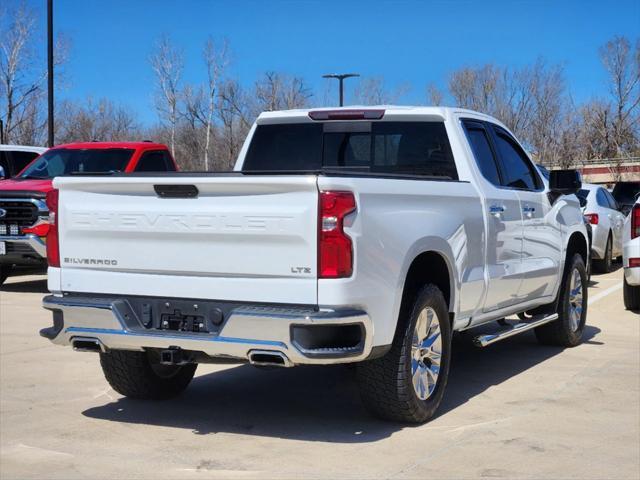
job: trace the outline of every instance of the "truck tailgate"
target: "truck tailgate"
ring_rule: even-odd
[[[317,179],[313,176],[179,176],[165,177],[59,177],[53,185],[60,190],[59,224],[61,269],[61,286],[64,291],[279,303],[317,304]],[[160,198],[153,187],[158,185],[195,185],[199,192],[197,198]]]

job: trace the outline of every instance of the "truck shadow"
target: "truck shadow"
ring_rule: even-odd
[[[408,425],[380,421],[371,417],[365,410],[358,395],[354,369],[347,366],[313,367],[298,367],[291,369],[259,370],[247,364],[196,377],[185,393],[176,399],[160,402],[137,401],[124,398],[85,410],[83,414],[88,417],[102,420],[188,429],[199,435],[223,432],[302,440],[341,443],[361,443],[372,442],[389,436]],[[483,350],[473,347],[467,337],[456,338],[450,380],[438,417],[442,417],[491,387],[507,380],[562,352],[562,348],[538,346],[533,334],[523,334]],[[601,330],[588,326],[585,332],[585,347],[590,348],[600,343],[591,341]]]
[[[46,278],[41,280],[12,281],[0,286],[0,291],[8,292],[27,293],[40,293],[45,294],[49,292],[47,286],[47,282]]]

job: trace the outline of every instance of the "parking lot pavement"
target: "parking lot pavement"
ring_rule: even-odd
[[[456,339],[450,382],[439,416],[426,425],[413,427],[375,421],[364,412],[352,379],[354,370],[344,367],[320,367],[262,371],[249,366],[199,366],[197,376],[183,397],[159,403],[126,400],[111,390],[101,374],[97,355],[54,346],[37,335],[39,329],[50,324],[49,314],[39,306],[46,287],[43,277],[11,278],[0,293],[0,478],[226,478],[494,478],[640,478],[640,315],[624,310],[622,302],[622,270],[593,277],[585,343],[568,350],[538,346],[532,333],[518,336],[483,350],[474,349],[463,335]]]

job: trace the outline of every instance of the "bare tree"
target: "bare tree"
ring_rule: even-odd
[[[216,98],[218,94],[218,88],[221,77],[222,77],[229,62],[228,45],[227,41],[223,40],[222,45],[218,48],[210,37],[205,46],[203,53],[203,57],[207,70],[207,112],[205,126],[205,135],[204,156],[205,170],[209,170],[209,155],[214,115],[216,107]]]
[[[270,111],[288,109],[302,108],[307,106],[312,95],[311,91],[302,78],[298,77],[290,77],[286,75],[274,72],[267,72],[255,85],[255,97],[257,100],[257,113],[264,111]]]
[[[386,88],[382,77],[363,78],[354,90],[354,103],[364,105],[387,105],[397,103],[401,97],[407,93],[410,89],[409,84],[403,84],[392,90]]]
[[[179,116],[180,85],[184,64],[183,53],[172,45],[170,38],[167,35],[163,35],[158,42],[156,47],[156,51],[150,58],[151,65],[155,73],[158,90],[156,98],[156,107],[161,118],[168,123],[170,131],[170,146],[172,154],[175,156],[176,148],[176,133]]]
[[[139,125],[135,114],[128,108],[116,105],[105,97],[96,101],[90,98],[81,102],[64,101],[58,105],[59,116],[56,125],[56,135],[61,143],[88,141],[115,141],[134,140],[140,133]]]
[[[220,164],[220,168],[224,170],[232,168],[241,147],[242,143],[248,132],[255,117],[255,107],[252,107],[248,97],[240,86],[238,82],[234,80],[227,80],[221,86],[218,98],[219,102],[216,114],[221,124],[221,137],[219,143],[220,152],[217,156]]]
[[[638,136],[637,128],[638,118],[637,112],[640,105],[640,39],[636,41],[634,48],[626,37],[616,36],[607,42],[599,51],[601,61],[609,76],[610,83],[609,88],[612,99],[612,107],[613,119],[611,117],[612,137],[616,150],[616,157],[627,156],[631,150],[637,148]]]
[[[427,86],[426,91],[427,100],[429,104],[435,106],[439,106],[443,105],[444,101],[444,94],[436,85],[432,83]]]
[[[34,144],[44,141],[45,118],[43,114],[45,95],[44,86],[47,76],[46,69],[42,66],[33,44],[36,38],[33,33],[38,32],[36,25],[36,14],[23,3],[20,3],[14,10],[0,10],[0,116],[3,120],[4,126],[3,136],[7,142]],[[59,36],[55,46],[55,68],[66,62],[68,47],[67,38]],[[7,14],[7,21],[2,17]]]

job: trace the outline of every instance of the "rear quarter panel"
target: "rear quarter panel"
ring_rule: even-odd
[[[346,190],[355,192],[358,210],[345,220],[345,232],[352,238],[354,245],[354,273],[351,278],[318,280],[318,302],[320,306],[346,305],[364,309],[371,316],[374,327],[374,345],[388,345],[392,342],[400,307],[406,274],[413,260],[423,252],[433,251],[439,253],[446,261],[450,270],[452,296],[449,308],[459,318],[470,316],[480,304],[484,289],[484,229],[482,208],[475,187],[467,182],[391,179],[378,178],[319,177],[319,190]]]

